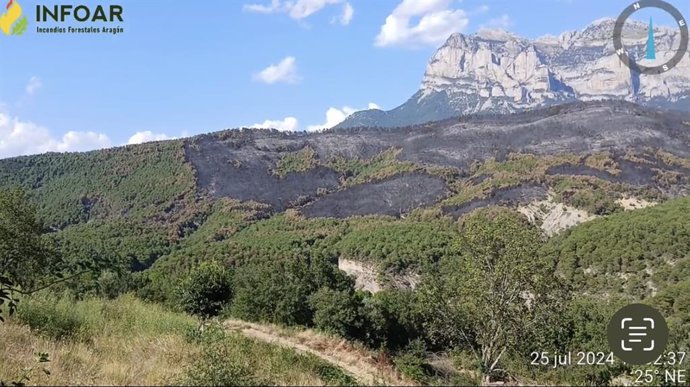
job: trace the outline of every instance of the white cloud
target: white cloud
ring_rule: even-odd
[[[70,131],[58,138],[54,137],[47,128],[29,121],[25,121],[4,112],[0,112],[0,158],[49,152],[84,151],[109,147],[111,142],[107,135],[91,131],[87,132]]]
[[[357,109],[347,106],[341,108],[331,107],[326,111],[326,120],[323,124],[311,125],[307,126],[306,131],[312,132],[316,131],[320,131],[331,128],[342,122],[349,116],[357,111],[369,109],[381,109],[376,103],[370,102],[366,109]],[[262,123],[257,123],[250,126],[248,128],[263,129],[276,129],[280,131],[298,131],[300,128],[298,119],[292,116],[288,116],[281,120],[267,120]]]
[[[310,132],[320,131],[332,128],[342,122],[348,117],[354,113],[363,109],[355,109],[348,106],[345,106],[341,108],[330,107],[326,113],[326,121],[322,124],[314,125],[310,125],[305,129]],[[372,102],[368,104],[368,109],[381,109],[377,104]]]
[[[490,19],[486,25],[481,27],[484,28],[488,27],[491,28],[496,28],[507,29],[513,26],[513,21],[508,14],[504,14],[499,17]]]
[[[282,9],[282,5],[280,0],[272,0],[271,4],[267,6],[259,4],[245,4],[242,8],[246,11],[258,13],[271,13],[278,12]]]
[[[295,57],[289,56],[282,60],[277,64],[273,64],[253,75],[253,79],[268,84],[272,84],[280,82],[287,83],[297,83],[300,79],[297,72],[297,67]]]
[[[343,13],[339,20],[342,25],[348,25],[354,13],[352,6],[344,0],[291,0],[287,1],[277,0],[272,0],[270,4],[266,5],[260,4],[245,4],[243,7],[244,11],[268,14],[273,13],[284,13],[293,19],[298,21],[306,18],[320,11],[329,5],[344,4]]]
[[[472,11],[471,14],[480,14],[488,12],[490,9],[491,8],[487,5],[482,5]]]
[[[310,132],[323,130],[331,128],[345,120],[350,115],[357,111],[357,110],[347,106],[346,106],[341,109],[331,107],[327,110],[326,115],[326,122],[322,124],[316,125],[309,125],[306,130]]]
[[[45,151],[69,152],[80,151],[85,151],[104,148],[111,146],[111,142],[108,136],[102,133],[92,132],[93,131],[85,132],[70,131],[63,135],[61,139],[57,141],[52,141],[44,147]]]
[[[298,0],[295,2],[284,2],[288,8],[289,14],[291,18],[298,20],[308,17],[313,14],[319,11],[328,5],[337,4],[341,3],[343,0]]]
[[[342,25],[349,25],[354,15],[354,9],[349,2],[348,2],[343,5],[342,13],[339,17],[335,17],[331,22],[332,24],[339,23]]]
[[[381,28],[380,32],[375,39],[375,45],[379,47],[395,46],[416,47],[429,45],[436,46],[446,40],[452,33],[464,31],[469,23],[468,15],[464,10],[452,8],[453,0],[403,0],[386,19],[385,23]]]
[[[41,79],[35,76],[32,76],[29,80],[27,84],[25,89],[27,94],[30,95],[34,95],[42,86],[43,85]]]
[[[142,131],[136,133],[130,137],[127,143],[128,145],[139,144],[148,142],[168,140],[173,138],[165,134],[157,134],[150,131]]]
[[[262,123],[258,123],[250,126],[250,128],[267,129],[276,129],[280,131],[296,131],[299,125],[298,120],[294,117],[287,117],[282,120],[267,120]]]

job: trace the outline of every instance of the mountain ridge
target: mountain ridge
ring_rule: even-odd
[[[340,128],[364,126],[401,127],[475,113],[509,113],[577,101],[620,99],[648,106],[684,110],[690,110],[690,58],[686,57],[674,68],[666,73],[658,75],[637,74],[622,64],[614,50],[612,38],[615,19],[605,18],[598,20],[581,30],[567,31],[557,36],[544,36],[530,40],[504,30],[483,30],[469,35],[453,33],[429,60],[420,88],[403,104],[389,111],[369,110],[356,112],[335,127]],[[627,22],[624,42],[631,57],[643,58],[647,40],[646,24],[636,21]],[[667,58],[673,55],[673,47],[678,46],[679,32],[664,26],[655,26],[658,58]]]
[[[152,204],[164,212],[155,218],[171,222],[170,232],[174,234],[188,226],[189,208],[198,206],[193,202],[226,198],[260,204],[259,212],[279,213],[292,208],[312,217],[342,217],[371,214],[401,216],[415,209],[432,206],[454,214],[462,213],[477,199],[492,204],[505,198],[543,196],[563,175],[596,180],[601,184],[625,185],[618,194],[649,189],[656,191],[654,200],[685,195],[689,186],[690,164],[678,160],[690,160],[690,113],[649,108],[623,101],[592,101],[573,103],[509,114],[475,114],[398,129],[377,127],[337,128],[317,133],[288,133],[255,129],[228,130],[181,139],[83,153],[28,156],[0,160],[0,186],[20,185],[30,189],[38,201],[52,204],[43,208],[50,225],[59,229],[96,218],[126,214],[130,216],[150,216]],[[517,168],[517,175],[511,170],[500,172],[500,168]]]

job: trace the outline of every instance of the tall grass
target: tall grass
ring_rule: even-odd
[[[18,313],[0,325],[0,381],[9,384],[28,375],[27,384],[52,385],[94,384],[99,385],[211,385],[244,384],[314,385],[351,384],[355,382],[339,369],[313,356],[301,355],[291,350],[259,342],[234,334],[227,334],[219,329],[200,332],[198,320],[188,315],[169,311],[158,305],[145,303],[131,295],[125,295],[115,300],[90,299],[77,301],[67,296],[59,297],[45,295],[21,300]],[[47,352],[51,362],[38,365],[35,355],[40,352]],[[41,371],[44,366],[50,374]]]
[[[218,326],[212,326],[195,340],[203,346],[202,353],[194,363],[186,369],[185,376],[180,382],[185,385],[212,386],[236,385],[353,385],[358,382],[338,368],[311,354],[299,354],[293,350],[250,339],[235,333],[227,333]]]
[[[131,295],[125,295],[113,301],[106,301],[99,299],[91,299],[76,301],[67,296],[60,297],[48,296],[23,300],[17,314],[18,320],[27,325],[35,331],[52,339],[66,339],[86,341],[102,336],[118,337],[131,336],[134,331],[139,335],[182,334],[196,325],[196,319],[186,315],[167,311],[157,304],[145,304]]]
[[[197,321],[189,316],[168,311],[156,305],[144,303],[129,294],[112,301],[93,299],[76,301],[67,296],[59,297],[43,295],[21,300],[17,314],[0,326],[0,381],[16,381],[26,374],[26,370],[36,366],[35,355],[39,352],[47,352],[51,361],[43,365],[50,371],[50,375],[43,372],[30,372],[28,384],[55,385],[87,384],[132,385],[171,384],[183,371],[179,364],[190,363],[200,349],[185,342],[184,332],[196,327]]]

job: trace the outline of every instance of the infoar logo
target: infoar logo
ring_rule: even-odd
[[[22,16],[22,9],[19,3],[14,0],[9,0],[5,10],[0,16],[0,28],[5,35],[13,35],[20,36],[26,31],[28,24],[27,16]]]

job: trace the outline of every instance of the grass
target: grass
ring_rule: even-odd
[[[346,176],[344,183],[345,186],[352,186],[369,182],[378,181],[403,173],[415,171],[419,169],[414,163],[401,161],[397,159],[402,149],[390,148],[368,160],[356,158],[347,160],[341,157],[334,158],[324,165],[328,167],[342,173]]]
[[[304,172],[316,167],[318,163],[316,151],[310,147],[306,147],[298,151],[284,154],[277,164],[273,173],[282,178],[286,176],[288,173],[299,172]]]
[[[299,354],[292,350],[265,343],[257,342],[237,334],[199,335],[199,321],[188,315],[169,311],[158,305],[145,303],[131,295],[125,295],[115,300],[89,299],[76,301],[69,297],[43,296],[20,301],[19,312],[0,325],[0,382],[10,384],[27,376],[26,384],[55,385],[93,384],[98,385],[195,385],[242,384],[323,385],[351,384],[352,380],[338,368],[313,356]],[[38,364],[36,355],[42,352],[48,353],[50,362]]]
[[[172,383],[182,371],[178,365],[192,361],[200,349],[186,345],[184,332],[196,326],[196,320],[188,316],[167,311],[156,305],[146,304],[128,295],[113,301],[89,300],[75,302],[66,297],[58,298],[50,297],[21,300],[17,315],[0,325],[0,380],[7,381],[18,380],[26,368],[34,367],[36,352],[47,352],[51,360],[46,366],[50,371],[50,375],[40,372],[32,373],[30,383],[44,385],[98,384],[119,385],[160,385]]]
[[[226,333],[219,325],[210,325],[196,340],[203,348],[201,356],[187,369],[184,376],[179,382],[185,385],[329,385],[350,385],[357,384],[355,380],[338,368],[310,354],[300,354],[290,349],[250,339],[236,332]]]
[[[230,319],[223,323],[224,327],[230,331],[241,332],[252,337],[256,337],[266,341],[275,342],[282,342],[306,353],[313,353],[325,357],[351,371],[357,377],[357,381],[366,385],[416,385],[411,379],[401,376],[393,363],[380,352],[369,349],[360,343],[346,340],[339,336],[325,332],[297,327],[283,327],[273,324],[260,324],[239,320]],[[336,379],[341,382],[348,381],[340,377]],[[350,380],[347,384],[353,384],[353,379]]]

